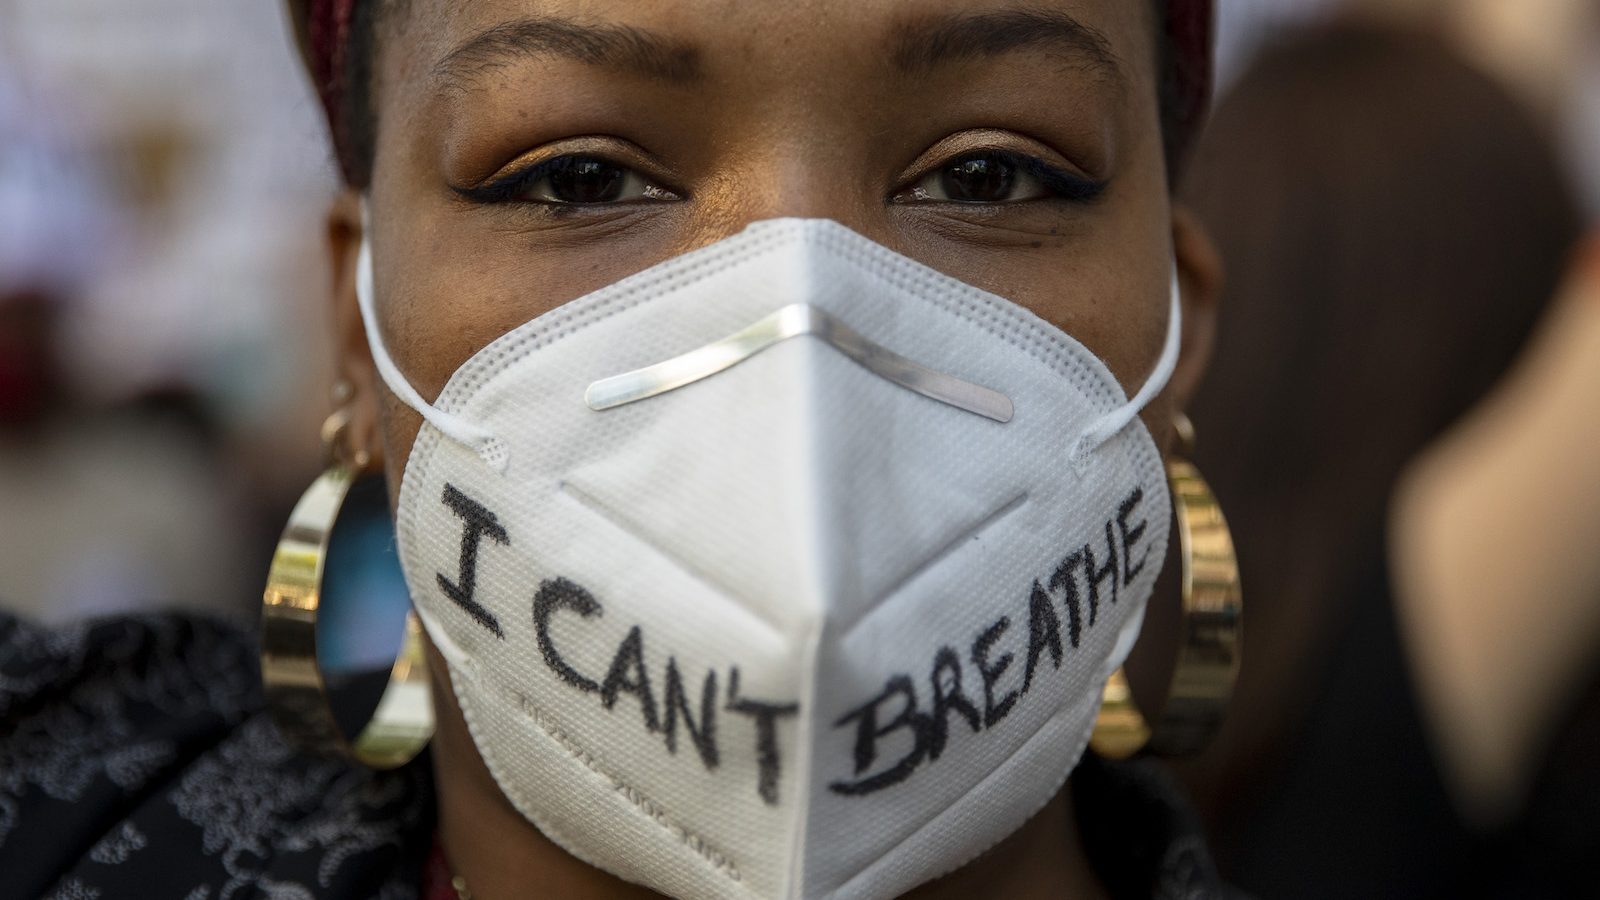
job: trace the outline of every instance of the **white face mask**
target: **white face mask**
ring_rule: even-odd
[[[1017,305],[938,273],[827,220],[772,220],[540,315],[480,350],[457,371],[432,406],[416,395],[383,351],[373,311],[370,253],[364,246],[358,286],[374,356],[389,386],[427,419],[408,460],[398,506],[399,551],[418,613],[446,660],[472,737],[502,791],[542,832],[583,861],[672,896],[702,898],[889,898],[963,865],[1019,827],[1057,792],[1086,747],[1106,679],[1130,651],[1166,548],[1170,501],[1157,448],[1136,415],[1168,379],[1177,353],[1178,308],[1175,287],[1165,351],[1144,388],[1129,402],[1105,365],[1080,343]]]

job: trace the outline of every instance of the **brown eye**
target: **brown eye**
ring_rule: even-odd
[[[945,199],[957,202],[996,203],[1011,200],[1018,177],[1017,167],[1008,159],[992,153],[959,159],[943,168],[938,175]]]
[[[1049,166],[1036,159],[1001,150],[986,150],[965,154],[928,171],[917,183],[893,197],[896,202],[907,203],[931,202],[997,205],[1051,198],[1070,200],[1090,199],[1099,192],[1100,184]]]
[[[548,187],[547,192],[550,200],[562,203],[603,203],[617,201],[621,196],[629,173],[622,167],[598,158],[574,156],[555,160],[546,177]]]
[[[681,199],[677,194],[651,183],[633,169],[598,156],[586,155],[566,155],[552,159],[526,170],[477,188],[461,191],[470,198],[482,202],[522,201],[553,205],[593,206],[638,201],[663,201]]]

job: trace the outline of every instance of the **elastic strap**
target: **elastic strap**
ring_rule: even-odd
[[[1171,279],[1168,327],[1161,354],[1147,380],[1135,395],[1125,403],[1093,422],[1073,445],[1069,458],[1074,465],[1081,463],[1091,453],[1123,430],[1166,386],[1174,371],[1179,354],[1181,331],[1181,294],[1175,267]]]
[[[443,435],[473,450],[495,471],[503,472],[509,460],[509,454],[503,441],[487,430],[463,418],[440,410],[423,399],[400,371],[387,351],[383,342],[375,309],[373,268],[367,207],[362,201],[362,238],[357,260],[356,291],[364,328],[374,363],[383,381],[397,397]]]

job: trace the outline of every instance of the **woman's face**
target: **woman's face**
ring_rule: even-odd
[[[1154,363],[1164,333],[1175,221],[1168,199],[1155,80],[1155,31],[1150,3],[1124,0],[791,0],[781,4],[725,0],[490,0],[411,0],[389,7],[378,24],[373,102],[377,123],[370,204],[378,305],[387,341],[404,373],[426,398],[435,396],[458,366],[495,338],[554,307],[678,254],[735,234],[754,221],[787,216],[826,217],[954,277],[1022,304],[1074,336],[1103,358],[1126,387],[1137,387]],[[357,229],[348,203],[336,217],[334,256],[344,276],[345,373],[369,399],[385,395],[370,368],[349,288]],[[1152,432],[1164,441],[1172,400],[1187,395],[1200,368],[1207,319],[1190,296],[1182,364],[1167,396],[1145,411]],[[421,420],[390,397],[377,416],[392,478],[397,479]],[[1182,225],[1177,230],[1181,269],[1191,275],[1191,262]]]
[[[410,383],[431,400],[464,362],[495,339],[545,312],[669,258],[738,233],[752,222],[780,217],[827,217],[944,273],[1025,306],[1085,343],[1131,392],[1148,377],[1165,336],[1173,252],[1186,295],[1181,360],[1167,391],[1143,412],[1158,443],[1169,440],[1171,411],[1186,400],[1205,364],[1217,274],[1200,231],[1170,207],[1157,96],[1154,12],[1144,0],[598,0],[390,0],[378,26],[372,98],[377,120],[369,204],[377,306],[387,346]],[[374,371],[352,288],[361,220],[352,194],[335,207],[332,230],[344,377],[355,387],[354,434],[364,449],[385,460],[393,498],[421,420],[388,392]],[[433,743],[445,828],[524,827],[499,791],[474,749],[437,652],[431,656],[438,727]],[[530,831],[516,856],[548,881],[568,857]]]

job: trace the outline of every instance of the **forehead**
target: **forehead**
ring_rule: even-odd
[[[502,66],[538,55],[557,55],[581,61],[632,64],[644,74],[759,84],[765,75],[792,89],[796,77],[819,83],[891,73],[917,75],[958,63],[981,65],[998,61],[1008,51],[1025,47],[1036,62],[1046,58],[1133,90],[1154,91],[1154,15],[1149,0],[793,0],[789,2],[734,0],[563,0],[393,0],[380,44],[398,44],[380,68],[383,80],[400,79],[410,87],[459,88],[493,75]]]

